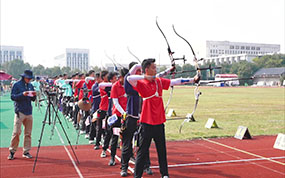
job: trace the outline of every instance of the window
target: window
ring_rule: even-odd
[[[253,46],[252,45],[251,50],[255,50],[255,47]]]
[[[230,46],[230,49],[234,49],[234,46]]]
[[[235,49],[239,49],[239,46],[235,46]]]
[[[245,46],[241,46],[241,49],[244,50],[245,48]]]
[[[250,50],[250,46],[246,46],[246,50]]]
[[[21,56],[22,54],[22,52],[21,51],[17,51],[16,54],[17,56]]]
[[[260,47],[256,47],[256,50],[260,50]]]

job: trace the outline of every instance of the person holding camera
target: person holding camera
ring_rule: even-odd
[[[24,139],[23,154],[22,156],[26,158],[32,158],[31,154],[29,152],[31,148],[31,137],[33,120],[32,113],[32,108],[31,101],[35,101],[36,99],[36,91],[34,91],[34,86],[29,82],[34,78],[33,73],[31,70],[25,70],[23,74],[21,74],[22,78],[13,85],[11,93],[11,98],[14,102],[15,111],[14,124],[14,125],[11,142],[9,149],[10,153],[8,157],[9,161],[14,159],[14,155],[17,150],[19,143],[19,138],[21,134],[21,128],[23,124],[24,126]]]

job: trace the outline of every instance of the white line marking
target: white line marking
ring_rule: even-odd
[[[182,164],[168,165],[169,168],[174,167],[179,167],[190,166],[203,165],[220,164],[229,163],[246,162],[256,161],[263,160],[270,160],[279,159],[283,159],[285,158],[284,156],[282,157],[278,157],[262,158],[247,159],[233,160],[219,161],[207,162],[191,163]],[[151,166],[151,168],[155,168],[153,169],[159,168],[159,166]]]
[[[266,158],[264,157],[253,153],[247,152],[247,151],[236,148],[223,144],[222,143],[207,139],[203,138],[202,139],[211,143],[213,143],[227,148],[237,151],[253,156],[261,158]],[[285,164],[285,163],[280,162],[273,160],[269,160],[268,158],[268,161],[271,161],[275,163],[280,164],[284,166]]]
[[[121,162],[121,158],[119,156],[115,155],[115,158],[120,162]],[[129,170],[133,173],[134,173],[134,169],[129,166],[128,169]],[[111,150],[109,149],[106,150],[110,153],[111,153]]]
[[[195,143],[199,145],[207,148],[218,152],[224,154],[238,159],[242,159],[241,157],[237,156],[234,155],[229,152],[230,153],[222,151],[218,149],[216,149],[210,146],[205,145],[200,143]],[[284,175],[284,173],[270,168],[257,163],[258,162],[249,162],[250,164],[258,166],[271,171],[279,174]]]
[[[61,142],[62,142],[63,146],[69,157],[76,171],[80,178],[84,178],[76,164],[72,157],[70,153],[64,144],[64,142],[56,126],[55,127],[55,128],[59,137]]]

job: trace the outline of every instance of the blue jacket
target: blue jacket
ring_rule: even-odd
[[[140,112],[141,108],[140,97],[137,91],[133,89],[132,85],[127,81],[127,77],[130,76],[130,73],[129,73],[125,76],[124,81],[124,85],[125,91],[127,95],[127,106],[126,110],[127,114],[133,115],[134,116],[138,116],[138,115]]]
[[[99,84],[96,82],[97,83],[93,84],[92,89],[92,95],[93,99],[92,108],[92,113],[96,112],[99,108],[99,107],[101,100],[99,89]]]
[[[32,113],[32,108],[31,101],[35,101],[36,97],[37,96],[31,97],[22,95],[24,91],[34,91],[34,88],[31,83],[25,83],[24,79],[22,77],[22,79],[18,81],[13,85],[11,93],[11,98],[14,102],[15,112],[16,113],[20,112],[26,115],[31,115]]]

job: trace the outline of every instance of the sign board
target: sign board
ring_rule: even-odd
[[[235,138],[242,140],[243,139],[250,139],[252,138],[247,127],[241,126],[239,126],[234,137]]]
[[[120,128],[116,127],[113,127],[113,134],[119,136],[120,136]]]
[[[218,128],[218,126],[215,120],[216,119],[210,118],[209,118],[205,126],[205,127],[210,129],[211,128]]]
[[[284,150],[285,150],[285,134],[279,133],[276,139],[273,147],[277,149]]]
[[[169,109],[167,116],[169,117],[173,117],[176,116],[176,111],[175,113],[174,109]]]

